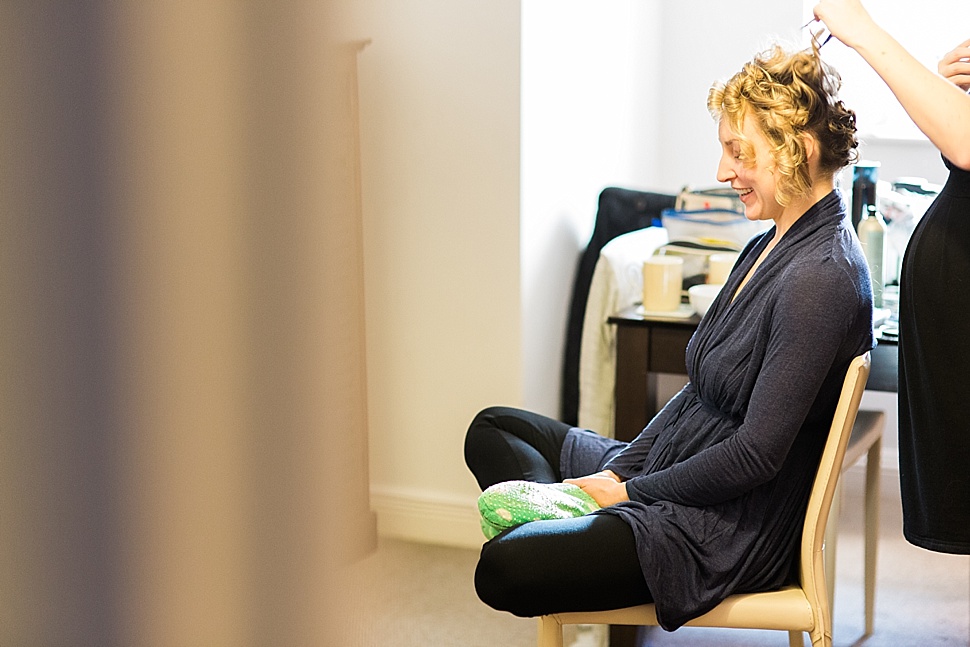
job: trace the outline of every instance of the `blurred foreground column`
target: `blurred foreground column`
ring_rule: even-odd
[[[341,566],[373,549],[377,537],[368,499],[358,161],[352,47],[338,54],[326,34],[328,6],[323,2],[127,2],[106,3],[0,3],[0,170],[0,645],[227,645],[341,645],[341,590],[335,590]]]

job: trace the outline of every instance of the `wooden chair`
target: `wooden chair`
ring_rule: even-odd
[[[876,567],[878,547],[881,447],[886,418],[882,411],[860,410],[857,415],[842,465],[843,474],[864,456],[867,456],[864,489],[864,613],[865,625],[864,636],[870,636],[874,630],[875,611]],[[834,608],[835,578],[838,529],[838,520],[840,515],[842,487],[840,479],[829,515],[829,522],[826,529],[825,544],[826,577],[830,607]]]
[[[824,541],[827,522],[846,451],[870,369],[870,358],[868,352],[852,360],[847,372],[828,438],[824,448],[806,511],[799,556],[799,582],[775,591],[732,595],[706,614],[687,622],[689,626],[784,630],[789,632],[790,647],[802,647],[802,632],[809,632],[813,647],[832,647],[831,611],[825,573]],[[655,605],[646,604],[616,610],[551,614],[539,618],[539,647],[563,647],[563,624],[658,625]]]

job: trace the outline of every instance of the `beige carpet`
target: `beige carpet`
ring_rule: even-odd
[[[855,471],[847,475],[841,516],[833,633],[835,647],[970,647],[970,557],[939,554],[913,547],[902,538],[897,482],[884,478],[877,588],[875,634],[863,640],[861,510],[861,479]],[[348,591],[348,619],[351,629],[348,646],[415,647],[535,647],[537,621],[495,612],[476,600],[472,580],[477,551],[382,540],[378,552],[358,565],[357,578]],[[641,647],[787,647],[787,635],[780,632],[685,628],[671,634],[655,628],[642,630]]]

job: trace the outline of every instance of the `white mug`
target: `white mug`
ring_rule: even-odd
[[[722,285],[726,282],[731,270],[738,259],[738,254],[734,253],[717,253],[709,256],[709,267],[707,281],[708,284]]]
[[[643,265],[643,307],[645,311],[654,311],[658,312],[675,311],[680,307],[681,301],[683,277],[683,259],[676,256],[657,255],[649,258]]]

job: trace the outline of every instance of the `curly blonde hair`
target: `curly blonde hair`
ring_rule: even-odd
[[[742,158],[748,166],[755,163],[752,144],[742,135],[742,126],[748,114],[754,118],[768,142],[778,175],[776,200],[784,207],[794,199],[810,193],[812,180],[807,163],[806,147],[803,135],[810,134],[818,143],[820,154],[820,170],[834,173],[858,159],[855,115],[837,96],[842,81],[836,69],[820,59],[817,46],[792,53],[776,45],[758,55],[725,83],[720,82],[713,84],[708,97],[708,109],[715,119],[727,118],[732,131],[738,136]]]

